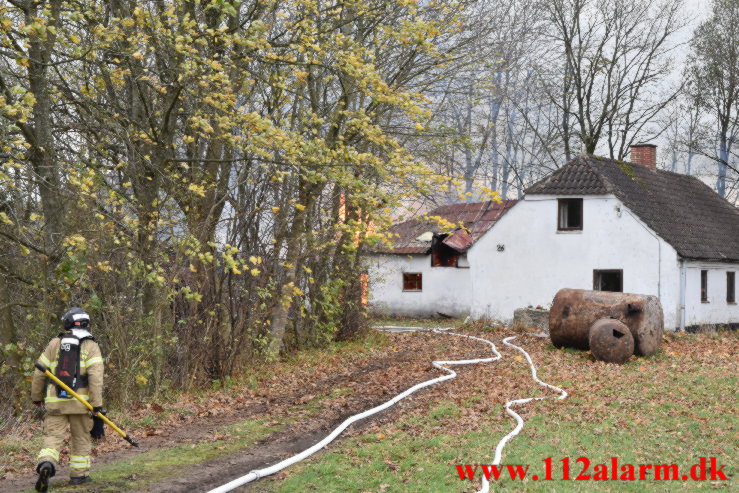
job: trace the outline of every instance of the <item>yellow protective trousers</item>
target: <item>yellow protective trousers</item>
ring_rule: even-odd
[[[85,414],[47,414],[44,422],[43,447],[38,456],[38,463],[46,461],[52,462],[58,469],[59,455],[69,426],[71,434],[70,477],[88,476],[91,465],[91,458],[92,440],[90,433],[92,426],[92,418]]]

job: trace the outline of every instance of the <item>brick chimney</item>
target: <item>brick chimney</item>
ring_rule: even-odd
[[[657,146],[653,144],[635,144],[630,147],[630,161],[633,163],[642,165],[654,170],[656,170],[656,156]]]

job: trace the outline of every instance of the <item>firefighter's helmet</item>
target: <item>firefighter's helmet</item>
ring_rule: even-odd
[[[89,325],[90,317],[85,311],[78,307],[73,307],[65,313],[62,319],[63,325],[65,330],[70,330],[74,328],[87,328]]]

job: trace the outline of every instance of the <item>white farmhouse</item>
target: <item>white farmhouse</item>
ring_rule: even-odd
[[[515,308],[550,304],[556,292],[562,288],[597,289],[655,295],[660,298],[664,310],[666,330],[714,324],[739,325],[739,306],[736,302],[736,275],[739,270],[739,211],[696,178],[656,169],[654,145],[631,148],[634,164],[586,155],[578,157],[526,191],[525,197],[500,216],[466,251],[467,281],[463,276],[435,275],[448,270],[430,266],[430,255],[415,254],[412,265],[402,254],[375,255],[370,273],[370,303],[381,310],[400,314],[431,315],[436,311],[453,315],[469,313],[475,318],[511,320]],[[405,272],[418,271],[424,278],[413,307],[408,291],[402,289]]]

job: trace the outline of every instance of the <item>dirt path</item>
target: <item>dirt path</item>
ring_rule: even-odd
[[[103,455],[95,457],[94,461],[96,465],[100,465],[123,460],[148,451],[174,446],[183,443],[196,443],[212,438],[218,429],[251,416],[263,413],[268,407],[263,404],[258,404],[235,409],[234,415],[208,417],[197,421],[185,427],[178,427],[160,435],[140,438],[136,437],[140,445],[138,448],[126,448]],[[0,493],[18,492],[33,486],[36,478],[35,474],[26,473],[11,480],[0,480]],[[52,482],[63,485],[69,476],[68,464],[62,464]],[[107,428],[105,440],[117,440],[118,438],[112,436],[112,431]],[[93,486],[89,486],[89,491],[94,491]]]
[[[430,368],[420,374],[411,370],[412,377],[408,379],[397,379],[379,395],[370,395],[365,399],[357,399],[346,413],[329,418],[325,414],[310,421],[303,428],[273,435],[263,440],[254,447],[236,456],[221,458],[204,463],[196,471],[169,484],[156,484],[138,491],[145,492],[167,491],[173,493],[185,493],[193,491],[206,491],[221,485],[253,470],[269,466],[308,448],[322,439],[349,416],[376,406],[413,385],[437,375],[437,371]],[[426,399],[432,388],[421,390],[395,406],[351,426],[337,441],[359,434],[368,428],[386,422],[395,420],[400,413],[413,409]],[[420,355],[416,352],[404,352],[401,356],[377,361],[360,370],[352,372],[350,380],[359,387],[366,387],[377,378],[377,372],[390,368],[398,372],[407,370],[404,366],[416,361]],[[435,343],[449,343],[445,355],[460,354],[455,342],[469,348],[464,355],[469,358],[491,356],[484,346],[467,341],[450,341],[450,338],[427,335]],[[233,491],[253,492],[268,491],[270,487],[263,480],[239,488]],[[470,368],[454,368],[463,373]],[[346,377],[341,382],[347,384]]]
[[[308,420],[297,419],[301,426],[271,434],[253,446],[236,454],[227,454],[194,467],[186,468],[174,479],[133,490],[125,484],[119,485],[127,491],[164,492],[182,492],[203,491],[222,484],[251,470],[271,465],[316,443],[348,416],[375,406],[414,384],[437,375],[437,371],[431,367],[430,361],[440,356],[457,356],[473,357],[487,354],[484,347],[473,342],[424,334],[411,335],[390,335],[395,344],[387,350],[366,359],[354,362],[355,366],[326,374],[310,382],[303,382],[280,388],[278,393],[267,391],[251,402],[230,409],[227,414],[200,417],[179,427],[165,429],[160,435],[137,438],[141,445],[139,449],[126,448],[110,452],[95,458],[95,465],[124,461],[143,452],[172,447],[185,443],[198,443],[212,441],[220,428],[249,419],[283,420],[290,417],[296,407],[316,396],[326,395],[319,403],[320,410]],[[33,485],[35,474],[27,473],[8,480],[0,480],[0,492],[22,491]],[[340,439],[356,434],[366,427],[391,418],[398,408],[392,408],[352,427]],[[63,487],[68,476],[68,468],[64,465],[52,483]],[[402,407],[412,407],[427,393],[425,389],[402,403]],[[76,491],[97,491],[94,483]],[[349,389],[346,394],[333,396],[335,389]],[[248,491],[261,491],[258,483],[248,487]],[[108,432],[107,440],[118,440]],[[108,489],[117,485],[107,484]]]
[[[244,450],[237,455],[223,457],[203,463],[190,473],[170,482],[153,484],[144,489],[130,490],[140,492],[153,492],[186,493],[194,491],[206,491],[221,485],[253,470],[269,466],[308,448],[322,439],[344,420],[356,412],[353,410],[344,416],[330,422],[322,419],[311,421],[298,431],[292,430],[271,435],[251,448]],[[337,440],[352,436],[381,421],[392,420],[398,410],[388,410],[353,426],[351,432]],[[256,492],[265,490],[264,483],[257,482],[235,490]],[[367,408],[372,407],[384,401],[384,399],[376,402],[367,402]]]

